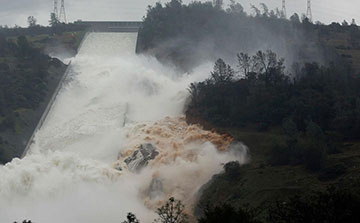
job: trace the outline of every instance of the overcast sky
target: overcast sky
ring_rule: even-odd
[[[159,0],[65,0],[66,13],[69,21],[74,21],[78,19],[87,20],[141,20],[146,12],[147,5],[152,5]],[[41,25],[48,25],[49,15],[53,8],[53,0],[0,0],[0,24],[12,26],[16,24],[22,26],[26,26],[26,20],[29,15],[35,16]],[[350,21],[354,17],[359,25],[360,23],[360,0],[312,0],[312,8],[314,21],[318,20],[325,23],[329,23],[335,21],[340,22],[344,20]],[[300,14],[306,12],[306,0],[286,0],[287,4],[287,12],[289,16],[295,12]],[[281,0],[236,0],[244,6],[247,11],[250,11],[250,4],[257,5],[262,2],[266,3],[271,9],[278,7],[281,8]],[[190,0],[183,0],[184,4],[192,1]],[[230,0],[224,0],[226,6]],[[161,2],[167,2],[163,0]]]

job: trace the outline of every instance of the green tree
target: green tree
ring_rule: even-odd
[[[214,68],[214,70],[211,74],[211,76],[215,83],[220,83],[232,81],[235,73],[234,70],[221,59],[218,59],[215,63]]]
[[[296,13],[295,13],[290,17],[290,21],[297,24],[300,24],[300,16]]]
[[[28,25],[29,27],[33,27],[37,25],[37,19],[33,16],[29,16],[27,19]]]
[[[229,8],[227,10],[228,13],[238,15],[246,15],[246,12],[245,14],[244,9],[242,5],[234,0],[230,0]]]
[[[212,1],[214,2],[214,7],[221,8],[223,7],[223,0],[216,0]]]
[[[54,27],[60,24],[60,22],[55,13],[51,13],[50,16],[49,25],[52,27]]]

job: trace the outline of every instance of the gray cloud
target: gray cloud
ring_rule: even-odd
[[[147,6],[155,4],[156,0],[65,0],[66,4],[68,21],[74,21],[78,19],[87,20],[141,20],[145,14]],[[0,0],[0,24],[13,26],[14,24],[26,26],[26,18],[30,15],[36,16],[40,24],[47,25],[49,16],[52,9],[53,0]],[[350,22],[353,17],[360,23],[360,0],[343,0],[339,1],[333,0],[312,0],[314,21],[318,20],[325,23],[329,23],[333,21],[341,22],[345,19]],[[301,14],[306,12],[306,0],[287,0],[287,4],[288,16],[296,12]],[[251,4],[257,5],[262,2],[266,3],[271,9],[281,6],[281,0],[238,0],[245,8],[249,13]],[[184,4],[192,1],[190,0],[183,0]],[[229,0],[225,0],[225,4],[228,4]]]

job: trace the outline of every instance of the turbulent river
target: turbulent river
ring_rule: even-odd
[[[171,196],[183,201],[190,211],[195,204],[199,189],[215,174],[222,171],[222,164],[233,160],[246,161],[246,147],[241,144],[234,144],[229,137],[202,130],[199,126],[187,125],[183,116],[184,106],[189,95],[187,88],[191,82],[203,80],[209,75],[209,66],[200,67],[190,74],[179,74],[171,68],[161,65],[156,59],[134,54],[137,33],[90,33],[84,41],[77,56],[73,58],[69,75],[41,129],[36,133],[35,142],[23,159],[15,159],[4,166],[0,166],[0,223],[7,223],[29,219],[36,223],[89,223],[93,222],[110,223],[123,222],[127,212],[133,212],[144,222],[151,222],[155,218],[154,209]],[[146,160],[140,160],[150,153],[152,157]]]

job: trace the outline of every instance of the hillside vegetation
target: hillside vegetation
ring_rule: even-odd
[[[196,2],[185,5],[179,1],[174,0],[164,6],[160,4],[150,7],[139,35],[139,52],[155,55],[161,62],[173,64],[182,70],[189,71],[203,61],[216,61],[213,71],[205,81],[191,84],[189,88],[191,98],[186,111],[187,122],[201,124],[206,128],[230,134],[238,141],[244,142],[250,149],[251,162],[243,167],[236,162],[224,165],[224,172],[216,176],[207,184],[203,186],[195,214],[206,217],[199,222],[216,222],[217,216],[249,219],[242,221],[227,221],[235,222],[356,222],[360,219],[355,210],[359,205],[360,129],[360,57],[360,31],[358,26],[334,23],[330,25],[314,24],[305,18],[300,20],[298,15],[293,15],[288,21],[277,10],[270,10],[263,4],[260,9],[254,6],[254,13],[251,17],[245,13],[241,5],[234,2],[225,10],[207,3]],[[326,206],[320,207],[318,202],[322,202]],[[330,215],[328,210],[333,210],[334,215]],[[338,200],[342,205],[332,202]]]
[[[21,156],[26,144],[39,120],[58,83],[66,69],[66,65],[57,59],[52,58],[44,53],[57,53],[57,48],[69,52],[69,55],[75,55],[78,46],[84,34],[82,30],[75,32],[65,32],[57,34],[50,32],[51,28],[41,27],[33,27],[29,28],[0,28],[0,131],[0,163],[4,164],[13,158]]]
[[[354,73],[359,73],[358,57],[360,53],[359,27],[352,25],[342,26],[336,23],[331,25],[313,24],[306,19],[301,20],[296,13],[287,21],[278,10],[269,10],[266,5],[262,5],[262,11],[254,6],[252,16],[245,13],[243,7],[238,3],[233,2],[226,10],[217,7],[213,7],[211,3],[194,2],[187,5],[183,4],[179,1],[174,0],[164,5],[158,3],[154,6],[149,8],[142,27],[139,32],[138,52],[154,55],[161,61],[177,66],[181,70],[190,71],[204,61],[214,61],[220,57],[232,65],[236,63],[236,54],[242,52],[253,54],[260,50],[264,51],[271,50],[277,53],[281,57],[286,58],[286,64],[288,71],[294,71],[293,65],[297,63],[317,62],[327,66],[331,61],[343,59],[353,63],[353,68],[358,69]]]
[[[247,166],[236,168],[230,175],[226,173],[215,177],[210,184],[205,187],[200,203],[217,203],[221,202],[239,205],[249,204],[253,207],[258,207],[265,213],[268,206],[280,199],[286,199],[296,194],[306,195],[316,189],[321,191],[325,190],[327,186],[334,185],[353,188],[359,182],[360,150],[359,138],[360,116],[360,79],[353,76],[340,66],[320,67],[316,64],[306,64],[297,74],[295,80],[290,80],[284,73],[283,60],[277,58],[275,54],[270,51],[266,53],[259,52],[252,57],[245,54],[239,54],[239,72],[244,72],[244,78],[235,77],[235,71],[221,59],[217,61],[209,79],[203,82],[195,83],[190,86],[191,102],[186,113],[188,122],[202,124],[207,127],[231,134],[237,140],[243,142],[250,147],[251,161]]]
[[[329,46],[335,49],[338,55],[339,55],[349,63],[358,75],[360,72],[360,32],[358,26],[350,25],[341,25],[337,23],[333,23],[328,26],[318,26],[319,31],[319,35],[320,41]]]

